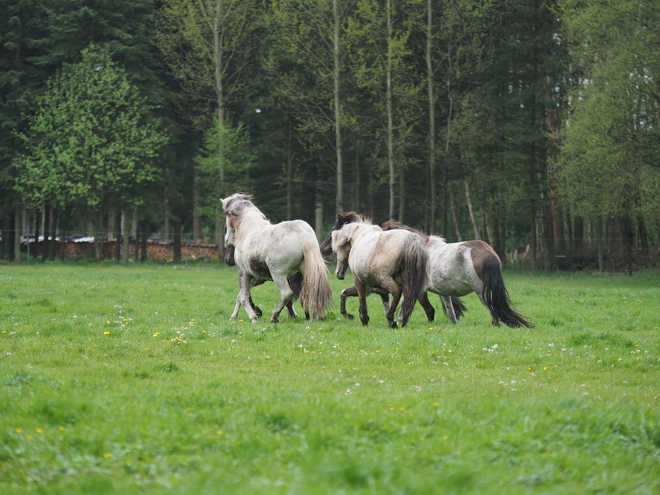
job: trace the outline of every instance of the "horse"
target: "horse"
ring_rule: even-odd
[[[459,297],[475,292],[484,306],[489,310],[493,326],[499,327],[501,322],[512,328],[525,327],[531,328],[535,327],[513,308],[502,275],[501,260],[490,245],[480,240],[473,240],[454,243],[447,243],[443,237],[428,235],[426,245],[429,258],[428,290],[439,295],[447,315],[453,324],[457,319],[449,297]],[[426,236],[416,229],[390,221],[383,226],[383,230],[388,231],[403,230]]]
[[[364,222],[364,217],[354,212],[350,212],[343,214],[338,214],[337,219],[331,231],[321,245],[321,251],[324,256],[332,254],[332,232],[341,229],[344,224],[358,222]],[[348,297],[358,297],[358,292],[356,286],[354,286],[343,290],[340,294],[340,314],[349,319],[354,319],[353,315],[346,311],[346,302]],[[374,293],[379,295],[381,298],[386,317],[390,309],[389,299],[389,292],[383,288],[375,287],[367,287],[367,295]],[[431,304],[425,291],[419,296],[418,301],[424,310],[427,317],[428,321],[434,321],[435,317],[435,309]],[[453,307],[455,318],[460,319],[467,309],[463,302],[457,297],[451,297],[450,301]],[[381,228],[389,223],[387,221]],[[427,237],[423,233],[421,237]],[[382,230],[392,230],[390,228]]]
[[[284,221],[273,225],[252,202],[253,196],[241,193],[236,193],[222,200],[227,231],[225,241],[235,246],[235,260],[239,275],[240,292],[237,299],[245,310],[253,323],[259,318],[250,303],[250,291],[256,280],[273,280],[280,290],[281,296],[271,315],[270,321],[276,324],[283,308],[294,298],[295,294],[287,278],[295,273],[302,273],[302,282],[299,296],[304,310],[310,314],[311,319],[326,319],[326,309],[332,301],[332,291],[329,283],[327,269],[319,248],[319,244],[314,231],[309,224],[301,220]]]
[[[286,305],[289,318],[297,318],[298,315],[293,306],[294,302],[299,298],[302,287],[302,274],[298,272],[288,277],[289,284],[294,293],[294,297]],[[224,262],[229,266],[235,266],[235,245],[226,245],[225,247]],[[236,303],[230,319],[236,319],[242,306],[240,300],[240,291],[236,299]],[[259,318],[262,316],[262,312],[260,308],[255,305],[250,294],[249,303],[253,310]],[[267,280],[263,279],[258,279],[254,281],[253,287],[264,284]],[[306,318],[309,319],[309,314],[306,312]]]
[[[366,302],[368,288],[384,289],[393,297],[386,314],[390,328],[397,328],[397,323],[394,319],[394,314],[402,295],[404,296],[399,317],[403,328],[407,324],[412,313],[415,303],[424,289],[428,258],[423,239],[418,235],[404,230],[385,232],[379,227],[361,218],[359,223],[348,223],[330,233],[332,250],[337,254],[337,262],[335,274],[342,281],[349,266],[353,274],[355,287],[360,301],[359,315],[363,326],[368,325],[369,319]]]

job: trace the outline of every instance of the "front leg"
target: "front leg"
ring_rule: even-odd
[[[251,304],[250,305],[251,299],[250,291],[255,282],[255,278],[246,273],[239,273],[239,278],[240,292],[237,299],[246,311],[250,319],[254,324],[258,319],[258,317]]]
[[[452,302],[451,297],[447,296],[440,296],[443,305],[444,311],[446,315],[453,324],[457,324],[457,320]]]
[[[362,283],[354,276],[355,287],[357,291],[359,299],[359,313],[361,322],[363,326],[367,326],[369,322],[369,318],[367,308],[366,298],[367,294],[367,287]]]

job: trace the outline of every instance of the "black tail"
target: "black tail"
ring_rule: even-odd
[[[401,321],[402,327],[406,325],[412,313],[415,303],[418,299],[425,289],[427,273],[428,257],[425,244],[422,238],[417,235],[411,235],[406,242],[402,262],[402,281],[404,296],[400,311]]]
[[[464,304],[461,299],[452,296],[451,299],[451,303],[453,307],[456,319],[458,320],[463,316],[465,311],[467,311],[467,307]]]
[[[525,318],[513,309],[502,277],[500,261],[494,257],[488,257],[485,261],[483,267],[484,299],[491,315],[510,327],[514,328],[523,326],[533,329],[534,325],[525,320]]]

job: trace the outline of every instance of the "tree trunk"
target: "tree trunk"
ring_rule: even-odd
[[[181,260],[181,241],[182,227],[180,219],[177,217],[172,221],[173,227],[173,261],[178,264]]]
[[[450,208],[452,216],[452,220],[454,225],[454,227],[458,242],[462,242],[462,237],[456,213],[456,209],[455,198],[451,188],[449,188],[450,202]]]
[[[433,17],[432,0],[427,0],[427,19],[426,60],[428,96],[429,134],[429,184],[430,202],[429,233],[432,234],[436,232],[437,227],[436,222],[437,209],[436,198],[437,194],[436,185],[436,138],[435,115],[434,74],[432,55],[433,25]]]
[[[51,225],[50,232],[51,230],[49,253],[49,261],[54,261],[56,254],[56,244],[58,216],[58,210],[51,207]]]
[[[202,218],[201,209],[202,205],[201,182],[197,166],[195,164],[193,178],[192,189],[193,211],[193,241],[198,244],[200,244],[203,238],[202,233]]]
[[[604,237],[603,220],[599,215],[596,219],[596,225],[597,247],[598,267],[600,272],[604,272],[604,245],[605,247]]]
[[[288,122],[287,156],[286,169],[286,219],[293,219],[293,152],[292,148],[293,132],[293,122],[289,117]]]
[[[324,239],[323,213],[323,202],[321,192],[321,186],[317,185],[315,197],[315,225],[314,229],[318,240]]]
[[[14,234],[13,238],[14,242],[14,257],[15,261],[21,261],[21,239],[23,231],[23,213],[20,208],[16,208],[15,212],[14,225]]]
[[[470,190],[468,180],[466,175],[464,178],[464,183],[466,195],[466,203],[468,208],[469,214],[473,228],[474,233],[474,237],[477,241],[481,239],[481,235],[477,220],[475,215],[471,198]]]
[[[121,260],[122,231],[122,220],[121,213],[115,213],[115,230],[114,253],[114,258],[116,262],[120,262]]]
[[[386,0],[387,31],[387,49],[386,72],[386,98],[387,120],[387,155],[389,175],[389,204],[388,219],[394,219],[395,207],[395,191],[396,173],[394,163],[393,138],[394,130],[393,118],[392,73],[392,31],[391,8],[390,0]]]
[[[128,264],[129,260],[130,252],[130,234],[131,216],[130,212],[125,211],[122,215],[122,230],[123,244],[122,263]]]
[[[339,10],[339,0],[333,0],[334,29],[333,40],[333,61],[334,65],[333,72],[333,78],[334,86],[333,90],[336,150],[337,171],[336,178],[337,183],[336,198],[336,208],[337,212],[344,212],[343,183],[344,178],[343,159],[341,125],[340,77],[341,73],[340,60],[340,38],[341,20]]]

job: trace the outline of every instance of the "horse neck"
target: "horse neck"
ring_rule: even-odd
[[[245,236],[257,229],[271,224],[268,220],[258,208],[254,207],[242,212],[239,220],[234,230],[235,236],[235,245],[237,248],[242,245],[242,242]]]

